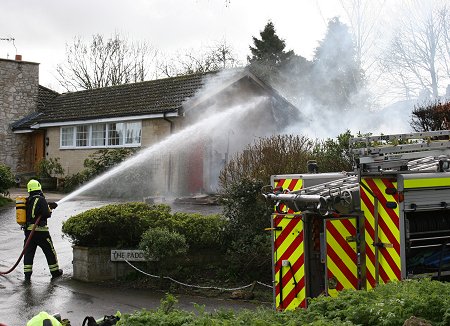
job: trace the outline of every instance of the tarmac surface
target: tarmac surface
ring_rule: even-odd
[[[71,244],[67,238],[63,238],[61,230],[62,222],[72,216],[88,209],[102,206],[112,202],[83,199],[62,202],[53,212],[52,218],[48,220],[50,231],[58,257],[59,265],[64,271],[64,276],[51,282],[49,272],[45,257],[39,248],[36,253],[31,283],[24,283],[23,265],[21,261],[16,269],[6,276],[0,276],[0,322],[8,326],[14,326],[25,325],[28,320],[41,311],[45,311],[51,314],[58,313],[64,318],[70,319],[72,325],[82,325],[83,319],[87,316],[93,316],[97,318],[113,314],[118,310],[122,313],[131,313],[142,308],[151,309],[159,307],[163,293],[145,289],[125,289],[121,287],[113,288],[95,284],[77,281],[72,279],[72,251]],[[6,271],[14,265],[23,247],[24,236],[22,231],[15,220],[15,205],[0,208],[0,271]],[[259,305],[251,302],[228,300],[182,295],[177,295],[179,302],[177,307],[186,310],[194,310],[194,303],[205,306],[207,311],[218,309],[256,309]],[[213,213],[218,208],[197,207],[186,206],[186,211],[204,211],[204,213]],[[58,201],[64,196],[56,193],[45,193],[48,201]],[[9,196],[13,199],[20,194],[26,195],[26,191],[22,189],[14,189]]]

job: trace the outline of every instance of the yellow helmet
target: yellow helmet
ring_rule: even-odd
[[[29,181],[27,185],[27,191],[30,192],[35,191],[42,190],[41,184],[36,180],[33,179]]]

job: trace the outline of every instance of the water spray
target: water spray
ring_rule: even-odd
[[[100,184],[104,181],[116,176],[130,168],[142,163],[146,163],[154,155],[170,149],[179,147],[181,143],[185,148],[186,140],[190,141],[194,141],[199,139],[205,135],[209,135],[219,131],[223,128],[229,128],[225,122],[230,120],[235,117],[249,112],[253,109],[258,107],[267,98],[261,97],[247,105],[239,105],[229,108],[210,117],[205,118],[195,123],[172,135],[158,143],[140,151],[138,154],[126,160],[115,167],[89,182],[60,200],[56,203],[61,204],[91,189]]]

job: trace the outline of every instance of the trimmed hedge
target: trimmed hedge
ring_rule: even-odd
[[[124,314],[122,318],[117,325],[138,326],[149,325],[171,326],[206,325],[247,325],[270,326],[295,325],[339,325],[396,326],[402,326],[406,320],[413,316],[427,321],[431,324],[439,326],[450,325],[450,283],[444,283],[423,279],[389,283],[385,285],[381,285],[370,291],[344,291],[336,298],[322,296],[311,300],[308,309],[300,309],[293,311],[277,312],[268,308],[261,308],[254,311],[242,310],[237,312],[221,310],[210,313],[205,311],[204,307],[197,306],[197,312],[188,312],[175,309],[176,299],[171,294],[162,300],[160,308],[155,310],[143,310],[130,314]]]
[[[99,208],[95,208],[71,217],[63,223],[62,231],[76,245],[94,247],[103,247],[132,248],[138,246],[143,233],[149,229],[160,228],[181,234],[185,237],[187,243],[191,249],[199,248],[220,247],[222,243],[222,234],[226,221],[221,215],[210,215],[204,216],[199,214],[179,213],[172,214],[169,205],[150,205],[138,202],[109,205]]]

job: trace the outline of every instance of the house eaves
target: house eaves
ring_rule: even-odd
[[[142,115],[130,116],[119,117],[107,118],[95,119],[79,120],[75,120],[55,122],[50,122],[36,123],[29,128],[36,129],[52,127],[77,125],[88,124],[102,123],[115,122],[132,121],[137,120],[151,119],[155,119],[167,117],[177,117],[179,116],[178,112],[171,112],[167,113],[159,113]]]

